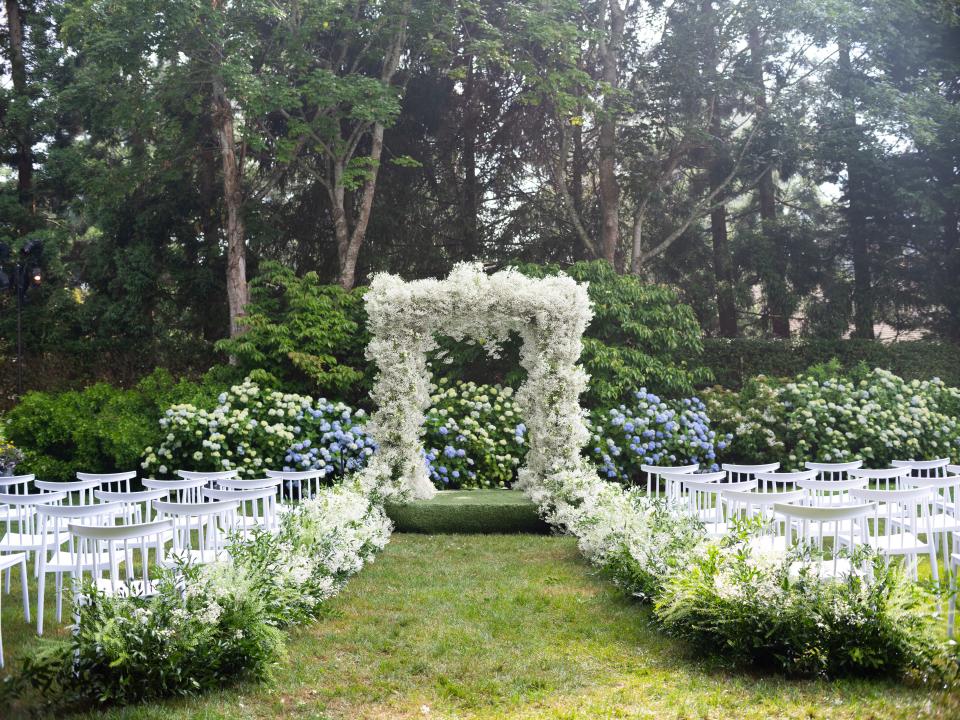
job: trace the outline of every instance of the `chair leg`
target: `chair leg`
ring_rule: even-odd
[[[25,558],[21,560],[20,568],[21,570],[21,580],[23,604],[25,621],[26,623],[30,623],[30,609],[28,583],[28,577],[27,572],[28,568],[26,560]]]
[[[62,623],[62,607],[63,585],[63,577],[62,573],[57,573],[56,578],[56,619],[58,623]]]
[[[42,573],[39,577],[37,583],[38,600],[37,607],[37,635],[42,635],[43,629],[46,573]]]
[[[11,588],[11,578],[12,568],[8,568],[6,573],[5,588],[5,592],[9,595]]]
[[[957,572],[960,568],[956,567],[951,561],[949,575],[949,590],[947,626],[948,638],[953,638],[955,623],[956,605],[957,583]]]

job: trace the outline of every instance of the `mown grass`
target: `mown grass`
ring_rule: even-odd
[[[328,617],[292,633],[287,653],[268,683],[223,690],[199,697],[89,713],[82,717],[103,719],[258,718],[446,718],[486,720],[496,718],[744,718],[960,718],[960,700],[888,680],[796,681],[758,672],[731,671],[714,661],[700,658],[650,626],[649,610],[625,597],[583,563],[572,538],[523,535],[396,535],[378,560],[354,578],[329,607]],[[10,655],[33,641],[25,630],[14,594],[4,597],[4,630]]]

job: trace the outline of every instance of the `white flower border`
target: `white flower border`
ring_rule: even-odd
[[[407,282],[392,274],[376,274],[365,299],[371,338],[366,354],[379,370],[371,395],[377,407],[367,428],[380,447],[358,479],[371,499],[399,501],[431,498],[436,492],[427,474],[421,437],[433,385],[427,355],[438,347],[437,336],[444,335],[459,341],[477,341],[493,353],[512,331],[519,332],[522,342],[520,362],[527,372],[527,379],[514,398],[528,431],[527,466],[520,471],[520,485],[544,510],[555,510],[557,502],[577,504],[606,486],[580,452],[589,438],[579,398],[589,378],[578,362],[582,347],[581,338],[593,314],[586,286],[563,274],[536,280],[511,268],[488,275],[478,263],[460,263],[445,280],[427,279]]]

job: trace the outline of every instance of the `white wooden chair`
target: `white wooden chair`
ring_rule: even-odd
[[[143,488],[150,490],[166,490],[168,501],[178,503],[202,503],[201,489],[207,486],[208,480],[204,478],[192,478],[176,480],[151,479],[142,479]]]
[[[276,485],[258,488],[242,489],[203,489],[203,494],[208,500],[224,502],[236,501],[238,505],[238,510],[231,529],[237,530],[246,538],[249,531],[258,527],[270,533],[276,533],[279,529],[277,506],[277,488],[281,480],[275,479]]]
[[[817,471],[813,470],[803,470],[805,471],[787,472],[759,472],[755,473],[755,477],[759,482],[759,492],[781,493],[794,490],[798,481],[816,479],[817,475]]]
[[[689,474],[698,472],[699,468],[699,464],[694,464],[679,466],[662,466],[641,464],[641,470],[646,476],[647,495],[653,497],[658,497],[660,492],[660,483],[662,474],[668,474],[672,475],[683,474]],[[663,495],[667,495],[666,490]]]
[[[53,539],[39,551],[37,622],[37,634],[42,635],[43,630],[46,577],[48,573],[55,573],[56,611],[56,622],[61,623],[62,617],[63,575],[71,573],[75,567],[76,560],[72,546],[74,539],[68,528],[70,523],[97,527],[114,525],[115,519],[123,513],[123,506],[119,503],[100,503],[84,505],[42,505],[37,510],[40,522],[41,536]],[[106,565],[108,557],[100,557],[100,564]],[[65,543],[69,547],[65,550],[61,549]],[[92,570],[92,566],[84,569]]]
[[[657,474],[659,479],[663,481],[664,485],[662,497],[671,505],[684,505],[683,494],[684,482],[691,479],[700,482],[723,482],[727,477],[725,472],[699,473],[680,472],[676,473],[660,470]]]
[[[929,488],[933,494],[929,525],[933,534],[934,546],[939,545],[945,566],[949,569],[949,548],[948,535],[952,533],[956,537],[960,532],[960,517],[954,511],[960,501],[960,476],[952,475],[945,476],[921,477],[908,477],[903,481],[906,486],[920,488]],[[916,532],[922,533],[924,529],[917,527],[910,527]]]
[[[758,464],[722,464],[721,468],[727,475],[727,482],[740,482],[754,479],[757,473],[771,473],[777,471],[780,467],[779,461],[774,463]]]
[[[162,520],[142,524],[106,526],[71,524],[69,530],[74,540],[71,549],[73,568],[71,575],[76,590],[85,573],[89,572],[98,591],[108,595],[123,596],[147,596],[155,594],[154,582],[150,578],[150,551],[153,550],[155,558],[164,558],[173,524],[171,520]],[[137,549],[140,553],[140,563],[133,562]],[[108,578],[102,577],[105,572],[110,573]],[[121,576],[121,564],[124,572]]]
[[[726,534],[728,527],[725,517],[721,493],[724,489],[744,491],[749,491],[757,489],[758,481],[753,480],[731,483],[723,483],[716,480],[704,481],[698,480],[696,475],[687,475],[685,480],[681,480],[683,497],[686,503],[686,511],[703,523],[709,537],[718,537]]]
[[[325,484],[326,473],[324,469],[316,469],[303,471],[280,471],[268,470],[264,473],[271,478],[280,478],[283,482],[281,497],[295,503],[315,497]]]
[[[950,462],[949,458],[942,458],[930,460],[895,460],[891,462],[891,467],[906,468],[910,470],[909,477],[932,478],[943,477],[947,475]]]
[[[814,470],[818,473],[818,479],[823,480],[847,480],[849,471],[861,468],[863,464],[863,460],[854,460],[856,461],[841,462],[837,463],[831,462],[805,462],[805,469]]]
[[[902,485],[902,480],[910,474],[910,468],[906,467],[892,467],[894,468],[876,469],[868,469],[862,468],[850,470],[848,474],[852,478],[866,479],[868,482],[868,487],[872,486],[876,489],[885,490],[892,490],[899,489]]]
[[[0,493],[5,494],[28,494],[30,491],[30,485],[35,481],[35,475],[31,474],[0,477]],[[8,512],[10,512],[9,506],[5,504],[0,504],[0,521],[4,520]]]
[[[850,491],[851,498],[860,502],[875,503],[875,510],[866,517],[867,527],[867,543],[881,554],[889,562],[890,557],[901,556],[907,560],[912,577],[916,580],[919,556],[925,554],[930,558],[931,573],[935,582],[940,583],[931,521],[931,507],[933,499],[933,489],[924,487],[903,489],[855,489]],[[921,540],[920,535],[924,535],[927,539]]]
[[[138,524],[153,521],[155,513],[152,504],[152,500],[162,500],[168,497],[168,490],[158,489],[126,492],[128,491],[121,491],[95,490],[95,497],[101,502],[118,503],[122,504],[122,515],[126,524]]]
[[[206,487],[215,488],[220,487],[220,483],[225,480],[235,479],[239,477],[239,470],[233,469],[234,470],[211,471],[199,471],[177,470],[176,473],[180,478],[187,480],[205,480]]]
[[[0,556],[0,572],[6,570],[9,575],[12,568],[19,565],[21,579],[23,607],[25,622],[30,623],[27,559],[26,553],[14,553]],[[4,658],[2,638],[2,626],[0,626],[0,669],[4,668]],[[0,612],[0,618],[2,618],[2,612]]]
[[[805,490],[795,490],[776,492],[759,492],[748,490],[721,489],[720,495],[725,507],[725,514],[728,524],[734,519],[750,519],[758,517],[766,523],[784,523],[785,519],[781,516],[776,515],[773,508],[775,504],[798,503],[802,501],[805,495]],[[775,536],[782,536],[786,534],[782,528]]]
[[[0,495],[0,503],[10,506],[4,524],[4,534],[0,541],[0,555],[25,552],[29,560],[31,555],[35,556],[38,551],[53,541],[51,537],[41,534],[36,511],[37,506],[49,504],[60,504],[66,497],[65,492],[22,495],[4,494]],[[6,592],[10,593],[10,571],[8,568],[6,580]],[[34,573],[38,568],[35,562]]]
[[[110,492],[132,492],[132,482],[137,476],[137,471],[125,471],[127,472],[109,473],[91,473],[77,472],[77,480],[97,480],[100,484],[100,489]]]
[[[784,518],[785,522],[773,528],[782,527],[784,531],[782,543],[772,543],[782,547],[784,551],[799,542],[804,544],[819,554],[820,558],[791,568],[791,573],[799,573],[804,566],[819,578],[837,578],[856,572],[869,573],[870,567],[855,568],[849,558],[842,557],[841,549],[846,548],[852,553],[858,545],[868,544],[867,522],[870,514],[876,511],[876,504],[868,503],[840,506],[814,507],[803,505],[776,503],[772,510],[779,516]]]
[[[816,507],[831,507],[847,505],[854,503],[850,497],[850,491],[854,489],[865,489],[870,481],[866,478],[849,478],[842,480],[829,480],[818,479],[797,481],[797,487],[806,492],[805,505]]]
[[[194,564],[203,564],[226,559],[227,535],[230,529],[235,526],[239,501],[184,503],[155,500],[153,504],[160,518],[170,520],[173,528],[173,549],[159,561],[163,566],[172,567],[178,562],[188,562]]]
[[[36,480],[34,484],[36,488],[44,492],[64,492],[66,496],[62,504],[71,505],[89,505],[95,503],[94,490],[99,487],[99,481],[95,480],[60,481],[46,481]]]

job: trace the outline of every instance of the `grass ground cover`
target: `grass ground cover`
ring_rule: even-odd
[[[88,714],[90,719],[271,718],[440,718],[482,720],[497,718],[863,718],[947,718],[960,716],[960,700],[882,680],[791,681],[764,674],[727,670],[714,662],[699,659],[649,625],[648,611],[616,590],[581,560],[573,538],[523,535],[439,535],[397,534],[377,561],[351,580],[344,592],[329,603],[329,617],[293,633],[288,652],[269,683],[225,690],[195,698]],[[3,617],[8,657],[34,641],[24,624],[15,594],[4,596]]]

